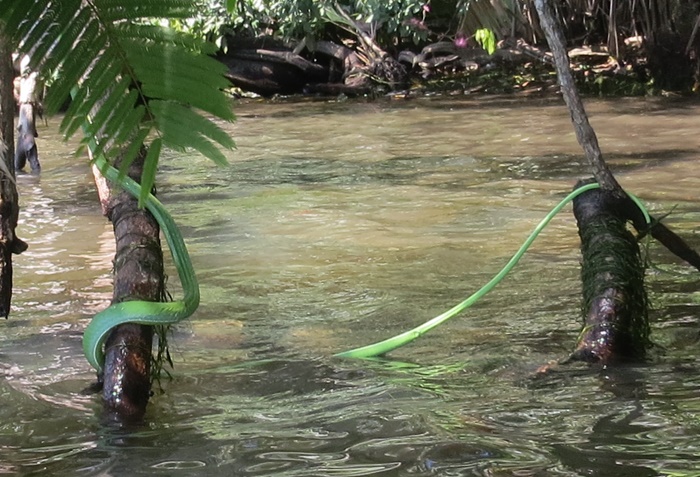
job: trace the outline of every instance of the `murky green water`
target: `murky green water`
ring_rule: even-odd
[[[159,194],[181,225],[201,281],[203,303],[196,315],[176,329],[171,343],[176,369],[151,402],[145,426],[125,428],[102,422],[98,398],[80,393],[94,378],[81,352],[81,334],[92,314],[106,306],[110,297],[111,228],[101,216],[87,166],[57,139],[55,119],[41,128],[42,177],[19,177],[22,208],[20,234],[32,246],[16,260],[15,313],[0,325],[0,474],[42,475],[325,476],[682,476],[699,475],[700,373],[698,362],[699,277],[656,244],[651,246],[654,338],[660,345],[651,362],[629,367],[592,371],[566,367],[545,381],[530,379],[537,367],[568,355],[579,329],[578,241],[571,211],[557,218],[504,283],[470,310],[384,360],[362,361],[334,359],[331,354],[388,337],[421,323],[464,299],[497,272],[546,212],[587,172],[565,110],[558,102],[428,99],[389,103],[306,102],[238,105],[239,122],[229,128],[239,144],[228,169],[218,168],[198,157],[166,157],[159,178]],[[697,159],[700,149],[700,105],[679,102],[620,100],[587,105],[602,147],[624,186],[644,199],[657,216],[673,210],[667,222],[700,249]]]

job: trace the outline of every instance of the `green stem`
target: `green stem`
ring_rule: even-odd
[[[488,282],[476,292],[460,303],[452,308],[415,328],[385,340],[366,346],[335,354],[336,357],[353,358],[368,358],[383,355],[409,343],[441,324],[447,321],[469,307],[493,289],[510,271],[518,262],[540,233],[560,210],[576,197],[586,192],[601,187],[596,183],[585,185],[576,189],[569,194],[547,214],[544,218],[535,228],[518,250],[504,267]],[[651,223],[650,217],[646,209],[637,197],[628,194],[643,213],[647,224]]]

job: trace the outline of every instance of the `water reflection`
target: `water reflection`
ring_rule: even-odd
[[[331,354],[407,330],[457,303],[494,276],[545,213],[587,172],[565,110],[557,100],[520,103],[509,100],[460,101],[439,99],[388,103],[239,104],[239,121],[230,128],[239,145],[228,168],[216,168],[201,158],[171,154],[162,167],[158,193],[181,225],[202,284],[202,306],[196,315],[173,331],[174,378],[157,390],[144,423],[128,426],[101,419],[96,398],[80,393],[93,379],[80,347],[81,333],[88,319],[110,300],[111,228],[101,216],[87,167],[70,156],[71,148],[59,142],[52,123],[41,131],[42,177],[19,177],[22,206],[20,236],[30,241],[30,251],[17,258],[15,311],[0,332],[0,471],[31,475],[424,476],[480,475],[485,476],[662,475],[693,470],[700,412],[697,348],[697,277],[656,246],[650,256],[659,267],[649,273],[658,350],[648,364],[604,370],[563,368],[541,380],[531,378],[541,365],[567,356],[579,330],[578,242],[571,215],[558,216],[506,281],[466,313],[385,359],[347,362]],[[700,146],[698,105],[652,100],[591,102],[588,109],[602,146],[624,186],[641,196],[658,216],[676,207],[666,221],[699,248],[695,156]]]

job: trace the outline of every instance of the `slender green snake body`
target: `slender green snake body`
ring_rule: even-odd
[[[510,271],[517,263],[539,234],[562,208],[575,198],[583,193],[601,187],[596,183],[592,183],[580,187],[571,192],[552,209],[535,228],[518,250],[502,269],[488,282],[477,291],[459,304],[413,329],[379,342],[347,351],[335,354],[336,357],[351,358],[369,358],[383,355],[413,341],[424,334],[453,317],[470,306],[493,289]],[[646,209],[636,196],[628,194],[642,212],[647,224],[651,224],[651,219]]]
[[[84,332],[83,347],[86,358],[97,371],[101,373],[105,357],[103,346],[109,332],[116,326],[126,323],[134,323],[148,325],[167,325],[176,323],[190,316],[198,306],[200,297],[198,284],[185,243],[174,220],[160,202],[150,193],[146,200],[145,205],[159,223],[170,249],[184,292],[183,299],[171,302],[130,301],[115,303],[95,316]],[[503,279],[518,262],[539,234],[562,208],[575,198],[585,192],[600,187],[596,182],[578,188],[566,196],[546,215],[504,267],[486,284],[459,304],[415,328],[385,340],[369,345],[336,354],[337,357],[354,358],[368,358],[382,355],[409,343],[463,311],[489,292]],[[139,197],[141,186],[128,177],[121,176],[118,170],[110,165],[101,155],[95,160],[95,164],[103,175],[109,180],[119,185],[135,197]],[[631,198],[643,212],[646,222],[650,224],[651,220],[646,209],[636,196],[629,194]]]
[[[145,207],[154,217],[158,223],[168,244],[185,295],[181,300],[169,302],[129,301],[113,304],[96,315],[85,330],[83,338],[83,348],[85,356],[92,366],[101,374],[105,357],[103,346],[108,334],[114,327],[126,323],[134,323],[146,325],[168,325],[176,323],[190,316],[198,308],[200,297],[198,282],[184,241],[175,222],[159,200],[150,193],[145,202]],[[119,171],[110,165],[102,155],[93,161],[105,178],[121,187],[135,197],[140,197],[141,185],[127,176],[120,175]]]

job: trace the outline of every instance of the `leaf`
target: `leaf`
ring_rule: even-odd
[[[482,48],[487,51],[488,54],[491,55],[495,52],[496,48],[496,39],[494,34],[492,30],[485,28],[483,28],[476,31],[474,35],[475,40],[479,43]]]
[[[101,40],[99,26],[96,22],[92,21],[85,26],[85,30],[81,34],[80,39],[70,51],[65,60],[60,66],[61,81],[56,82],[47,90],[46,109],[49,114],[55,113],[65,101],[74,85],[78,84],[81,78],[85,73],[94,57],[91,53],[92,46]]]
[[[144,162],[143,172],[141,182],[141,188],[139,200],[139,207],[143,207],[146,200],[154,186],[159,157],[162,146],[162,142],[160,138],[156,138],[150,145]]]
[[[225,156],[213,145],[213,141],[228,149],[235,147],[235,143],[226,132],[213,123],[203,118],[190,109],[172,102],[153,100],[151,106],[155,114],[154,120],[159,123],[158,129],[162,132],[163,142],[169,147],[182,150],[189,148],[195,149],[218,164],[224,165],[228,162]]]
[[[119,170],[119,174],[118,178],[121,180],[127,173],[129,168],[138,155],[144,144],[149,132],[148,128],[141,128],[134,136],[130,144],[123,150],[123,154],[120,158]]]
[[[76,90],[75,96],[65,114],[59,129],[66,137],[71,137],[83,123],[86,115],[90,114],[90,110],[107,96],[114,83],[118,78],[120,74],[120,65],[112,62],[110,56],[104,55],[91,65],[91,72],[95,73],[88,75],[84,80],[81,88]]]

